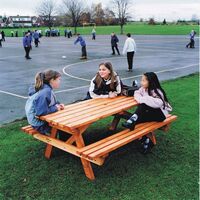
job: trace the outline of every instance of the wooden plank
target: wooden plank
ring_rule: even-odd
[[[118,107],[112,110],[113,111],[108,110],[104,112],[104,114],[102,113],[98,114],[85,118],[81,120],[76,121],[72,123],[66,124],[60,124],[60,126],[66,126],[70,128],[76,128],[80,126],[86,125],[86,124],[90,123],[90,124],[94,122],[107,117],[118,113],[129,109],[133,107],[135,105],[132,103],[128,103],[130,104],[126,104],[120,107],[120,108]]]
[[[93,154],[88,155],[88,158],[92,159],[96,157],[100,157],[103,156],[103,155],[115,150],[116,149],[126,144],[131,142],[132,141],[141,137],[153,131],[174,121],[177,119],[177,116],[174,115],[168,118],[164,121],[162,122],[158,122],[150,127],[143,129],[138,132],[134,134],[133,135],[134,131],[129,132],[129,136],[124,138],[124,139],[118,141],[97,151],[92,153]]]
[[[78,148],[72,145],[67,144],[64,142],[54,138],[48,137],[50,136],[43,135],[38,133],[33,136],[34,138],[39,140],[50,145],[60,149],[64,151],[72,154],[76,156],[81,158],[81,156],[80,155],[76,153],[77,149]],[[92,161],[86,158],[83,158],[90,161],[100,166],[103,165],[104,161],[104,159],[97,159],[99,158],[92,160]]]
[[[58,116],[54,116],[53,118],[48,118],[48,122],[49,121],[55,124],[64,122],[65,120],[70,119],[74,119],[76,117],[81,116],[85,114],[91,114],[98,111],[99,110],[106,109],[108,107],[116,106],[116,105],[124,103],[133,102],[136,104],[138,103],[132,99],[132,100],[123,99],[119,99],[121,100],[117,102],[110,102],[101,104],[97,106],[98,105],[93,105],[90,107],[86,107],[80,110],[74,110],[70,112],[68,112]]]
[[[31,125],[27,125],[27,126],[21,128],[21,130],[25,131],[31,129],[33,127]]]
[[[110,104],[114,104],[122,101],[126,101],[128,99],[124,98],[118,98],[115,100],[111,101],[111,99],[105,101],[89,102],[91,103],[84,105],[86,104],[84,104],[77,108],[76,106],[74,109],[74,107],[60,111],[56,112],[56,115],[55,113],[48,116],[47,117],[46,115],[46,120],[50,121],[57,120],[55,119],[60,118],[67,115],[67,116],[72,115],[79,112],[80,113],[84,112],[86,110],[94,108],[94,109],[98,107],[99,106],[105,105],[105,106]],[[48,117],[48,120],[47,118]]]
[[[121,135],[125,134],[131,131],[128,129],[121,131],[120,132],[108,137],[103,139],[99,141],[89,145],[77,150],[77,153],[81,154],[83,152],[93,148],[102,144],[103,144],[108,141],[120,136]],[[136,129],[138,129],[143,126],[147,124],[153,125],[151,124],[157,123],[155,122],[147,122],[145,123],[144,123],[136,125]]]
[[[50,158],[52,151],[53,146],[49,144],[47,144],[45,152],[45,156],[48,160]],[[56,138],[57,133],[57,129],[53,127],[51,130],[50,138],[51,137],[52,138]]]
[[[64,113],[65,113],[71,110],[75,110],[86,107],[89,105],[95,105],[97,102],[97,105],[100,101],[100,103],[104,103],[112,100],[113,101],[125,98],[126,98],[128,97],[120,96],[113,99],[93,99],[80,102],[72,104],[65,106],[65,109],[57,112],[53,113],[43,116],[40,117],[40,119],[45,120],[49,118],[50,117],[56,116],[61,114]]]
[[[67,116],[57,119],[52,122],[54,124],[65,124],[72,123],[81,119],[95,115],[103,113],[106,111],[112,111],[112,109],[120,108],[122,106],[131,104],[133,107],[133,105],[137,105],[135,101],[131,100],[127,101],[125,101],[112,105],[105,105],[91,109],[93,110],[91,112],[88,108],[88,110],[85,110],[82,114],[81,112],[73,115]]]
[[[94,174],[90,161],[87,160],[83,158],[81,158],[82,165],[85,173],[86,177],[90,179],[90,180],[94,180],[95,178]],[[85,146],[82,136],[80,133],[78,133],[74,135],[74,136],[76,140],[75,141],[78,148],[81,148]]]
[[[67,120],[64,121],[64,123],[59,122],[61,123],[59,124],[70,124],[74,122],[78,122],[78,121],[83,119],[86,120],[87,120],[87,117],[90,117],[97,116],[97,118],[100,117],[106,113],[112,113],[110,114],[111,116],[113,111],[118,113],[119,112],[121,111],[121,108],[125,108],[129,106],[134,106],[135,104],[134,102],[130,101],[128,102],[122,102],[118,104],[110,106],[105,107],[100,109],[98,109],[93,112],[88,112],[87,114],[87,112],[83,115],[81,115],[77,117],[71,118]]]
[[[34,129],[33,128],[31,125],[27,125],[29,126],[22,127],[21,130],[26,133],[30,135],[32,135],[38,133],[38,131]]]
[[[92,153],[104,148],[107,146],[108,146],[121,140],[132,134],[134,134],[142,130],[155,125],[157,123],[155,122],[149,122],[151,123],[147,123],[140,126],[133,131],[130,131],[128,128],[128,131],[123,134],[122,134],[118,133],[117,137],[111,138],[107,138],[109,139],[105,142],[101,144],[100,144],[97,146],[87,150],[87,151],[82,152],[83,155],[87,155],[92,154]],[[123,131],[121,132],[123,133]]]

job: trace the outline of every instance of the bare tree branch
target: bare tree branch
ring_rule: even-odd
[[[53,0],[42,0],[42,1],[38,7],[36,9],[36,13],[37,11],[38,15],[42,17],[45,22],[46,22],[48,27],[49,27],[50,30],[53,25],[53,18],[56,14],[57,7],[55,1]]]
[[[128,14],[128,10],[131,5],[132,1],[133,0],[112,0],[113,5],[114,3],[115,9],[115,13],[119,21],[119,24],[121,28],[121,34],[123,34],[123,27],[125,24],[129,16]]]
[[[63,12],[64,12],[66,16],[70,17],[72,21],[72,25],[74,28],[74,32],[76,35],[77,31],[77,27],[80,20],[82,13],[83,15],[84,8],[83,3],[79,0],[63,0]]]

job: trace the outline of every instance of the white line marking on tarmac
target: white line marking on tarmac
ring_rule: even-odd
[[[192,64],[181,67],[173,68],[157,71],[155,73],[157,74],[167,72],[179,70],[187,68],[194,66],[198,66],[198,63],[194,64]],[[85,85],[83,86],[77,87],[64,90],[57,91],[54,93],[61,93],[71,91],[77,90],[89,87],[89,85]],[[1,90],[0,89],[0,93],[1,93],[13,96],[24,99],[28,99],[28,97],[24,96],[9,92]],[[134,78],[137,78],[142,76],[142,74],[133,76],[130,77],[122,78],[122,80],[126,80]],[[73,76],[73,78],[79,79],[81,78],[77,77]],[[88,81],[92,81],[91,80],[87,79],[84,79],[88,82]],[[96,58],[95,60],[97,60]],[[74,63],[73,65],[75,65]]]
[[[54,92],[55,94],[56,92],[56,94],[65,92],[72,91],[84,88],[89,87],[89,85],[84,85],[86,86],[82,86],[68,89],[64,90],[62,90]]]
[[[62,55],[64,53],[62,52],[58,53],[60,52],[55,52],[57,53],[53,53],[39,54],[30,54],[31,58],[32,56],[35,57],[33,56],[38,56],[53,55],[60,55],[58,54]],[[15,58],[20,58],[20,57],[24,58],[24,55],[19,55],[21,56],[14,56],[0,57],[0,61],[1,60],[7,59],[12,58],[10,59]],[[81,51],[79,51],[71,51],[71,53],[77,53]]]
[[[28,97],[20,95],[13,93],[1,90],[0,89],[0,93],[1,93],[13,96],[18,97],[23,99],[27,99]]]
[[[195,64],[187,65],[186,66],[174,68],[168,69],[158,71],[154,72],[157,74],[161,73],[174,71],[187,68],[194,66],[198,66],[198,63]],[[128,77],[126,78],[122,78],[122,80],[127,80],[133,78],[141,77],[143,75],[137,75],[135,76]]]
[[[72,66],[76,66],[74,65],[79,64],[88,63],[94,61],[103,60],[101,59],[94,59],[94,60],[82,62],[75,63],[70,65],[65,66],[63,69],[63,73],[68,76],[75,79],[82,80],[89,82],[92,80],[88,79],[87,79],[75,76],[70,74],[66,72],[66,69]],[[161,71],[157,71],[154,73],[162,73],[172,71],[174,71],[187,68],[198,65],[198,63],[194,64],[192,64],[181,67],[174,68],[162,70]],[[135,75],[137,76],[125,77],[127,78],[122,78],[122,80],[127,80],[133,78],[139,77],[143,75]],[[109,58],[105,58],[103,59],[107,59]],[[145,57],[147,56],[142,56]],[[121,58],[123,58],[122,56]],[[110,57],[109,59],[111,59]]]

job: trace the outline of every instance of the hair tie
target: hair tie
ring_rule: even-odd
[[[45,79],[45,75],[42,71],[40,74],[40,77],[43,81]]]

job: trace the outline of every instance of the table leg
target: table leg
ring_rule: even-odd
[[[131,115],[132,114],[126,111],[124,111],[118,114],[114,115],[114,118],[109,128],[109,130],[113,131],[114,129],[115,131],[119,123],[121,118],[126,119],[126,120],[130,118]]]
[[[154,145],[156,145],[156,139],[155,134],[156,133],[152,132],[148,134],[147,137],[150,138]]]
[[[47,144],[45,151],[45,156],[48,160],[51,156],[51,152],[52,153],[53,146],[49,144]],[[52,128],[51,131],[50,137],[52,138],[56,138],[57,130],[56,128]]]
[[[109,128],[110,131],[114,131],[117,127],[120,121],[121,117],[119,115],[115,115],[111,124]]]
[[[83,158],[81,158],[81,160],[83,167],[86,177],[90,179],[90,180],[94,180],[95,178],[94,173],[92,168],[91,163]],[[81,134],[76,134],[75,139],[76,137],[76,141],[75,141],[78,148],[81,148],[85,146],[83,139]]]

